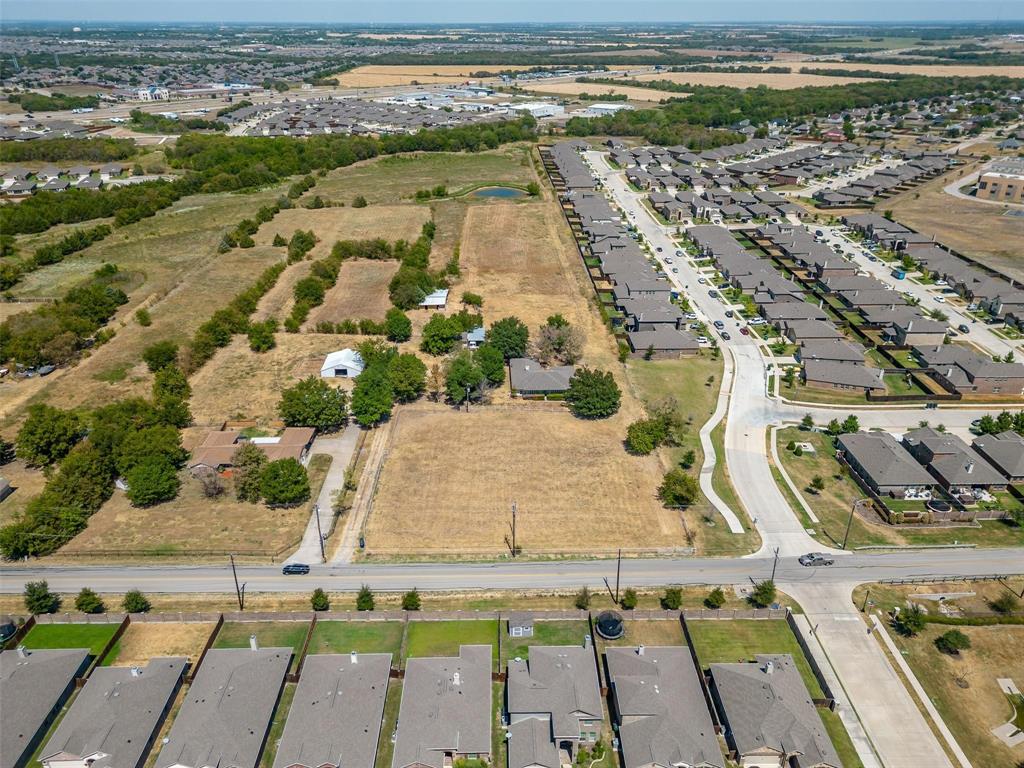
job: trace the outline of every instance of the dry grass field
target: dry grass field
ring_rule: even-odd
[[[182,656],[188,658],[194,664],[197,660],[214,627],[213,623],[158,622],[150,623],[133,621],[118,641],[112,652],[112,666],[144,666],[152,658],[166,656]]]
[[[678,98],[684,98],[686,94],[625,85],[610,85],[601,83],[572,82],[556,83],[540,83],[528,89],[539,94],[551,94],[563,96],[574,96],[581,93],[625,95],[630,101],[657,102],[663,99]]]
[[[422,206],[373,205],[363,208],[344,207],[315,209],[296,208],[282,211],[270,222],[261,227],[256,239],[258,244],[270,244],[276,234],[280,234],[288,240],[296,230],[313,230],[320,241],[311,252],[311,257],[315,258],[328,254],[337,240],[354,240],[381,237],[393,242],[399,239],[414,240],[419,236],[422,225],[429,219],[429,209]]]
[[[1008,66],[950,65],[944,64],[924,65],[859,63],[855,61],[832,62],[822,61],[820,62],[804,62],[804,66],[817,69],[827,69],[866,70],[896,74],[909,74],[939,77],[979,77],[991,75],[1019,78],[1024,77],[1024,65]]]
[[[617,547],[644,549],[683,547],[687,545],[678,511],[664,509],[655,495],[663,471],[657,457],[633,457],[620,444],[629,420],[620,415],[603,421],[580,421],[563,409],[482,408],[461,414],[440,407],[435,410],[406,410],[399,415],[365,534],[369,554],[500,554],[505,551],[512,500],[518,503],[517,540],[526,555],[548,552],[608,552]]]
[[[236,336],[228,346],[218,351],[212,360],[191,378],[193,392],[191,406],[195,423],[209,425],[219,424],[228,419],[255,419],[263,424],[276,418],[281,391],[302,378],[318,373],[325,354],[356,344],[363,339],[355,337],[307,333],[293,334],[281,332],[276,334],[277,346],[264,354],[252,353],[244,336]]]
[[[280,322],[289,315],[294,304],[294,287],[297,282],[309,275],[312,265],[312,260],[305,260],[288,266],[280,276],[275,284],[264,296],[260,301],[252,317],[255,322],[264,321],[271,318],[275,318]]]
[[[336,284],[327,293],[323,304],[312,310],[306,328],[314,328],[318,322],[325,320],[335,322],[346,319],[364,319],[383,320],[385,314],[391,306],[388,291],[388,284],[400,266],[397,261],[354,260],[345,262],[340,269]]]
[[[871,80],[868,78],[833,77],[795,73],[784,74],[764,73],[697,72],[664,72],[648,75],[641,75],[635,79],[642,81],[661,80],[669,80],[676,83],[706,86],[724,86],[740,88],[754,87],[763,85],[775,89],[790,89],[808,86],[820,86],[843,85]]]
[[[481,71],[518,70],[528,69],[528,66],[502,65],[373,65],[363,66],[331,76],[338,79],[340,87],[376,87],[413,84],[456,83],[461,82],[471,77],[472,73]]]
[[[46,481],[46,476],[41,471],[28,468],[23,460],[16,460],[3,466],[0,470],[0,475],[10,483],[14,490],[7,498],[0,502],[0,525],[7,524],[23,511],[27,503],[42,491]],[[4,393],[4,388],[0,387],[0,393]]]

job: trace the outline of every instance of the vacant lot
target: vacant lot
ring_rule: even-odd
[[[308,649],[309,654],[347,653],[353,651],[361,653],[392,653],[393,663],[397,663],[405,624],[395,621],[335,621],[325,620],[318,622],[314,629]]]
[[[496,65],[393,65],[361,66],[334,76],[342,87],[378,87],[395,85],[445,83],[456,84],[464,81],[476,72],[484,71],[515,70],[529,69],[525,66],[500,64]]]
[[[835,77],[794,73],[783,74],[779,73],[741,73],[719,72],[665,72],[641,76],[635,78],[641,81],[668,80],[676,83],[703,86],[725,86],[739,88],[763,86],[775,89],[791,89],[809,86],[828,86],[864,82],[866,78]]]
[[[558,83],[546,83],[542,81],[534,86],[529,86],[529,90],[542,94],[552,94],[564,96],[574,96],[581,93],[624,95],[631,101],[650,102],[657,102],[663,99],[678,98],[683,98],[687,95],[683,93],[626,85],[610,85],[603,83],[572,82]]]
[[[355,195],[363,195],[372,205],[363,211],[372,211],[374,203],[393,203],[413,197],[417,191],[442,185],[452,192],[478,185],[507,183],[524,184],[537,179],[530,157],[530,146],[526,144],[512,144],[493,150],[475,153],[425,153],[383,157],[330,171],[325,178],[320,179],[312,192],[329,199],[350,202]]]
[[[973,764],[979,766],[1016,765],[1022,757],[1022,748],[1011,750],[990,733],[991,729],[1011,719],[1011,705],[997,685],[996,678],[1012,678],[1019,688],[1024,678],[1024,626],[957,627],[971,640],[971,647],[956,657],[941,653],[935,648],[934,639],[951,627],[929,624],[923,632],[913,638],[907,638],[891,633],[919,681],[935,705],[943,719]],[[958,686],[958,679],[964,681],[967,687]]]
[[[943,192],[943,187],[975,170],[977,166],[968,165],[879,204],[879,208],[892,211],[894,218],[901,223],[932,237],[960,252],[994,268],[1018,280],[1024,280],[1024,265],[1020,245],[1024,236],[1024,219],[1002,215],[1004,209],[1000,206],[957,198]]]
[[[160,622],[149,623],[133,621],[118,641],[104,661],[106,665],[127,666],[144,666],[151,658],[165,656],[182,656],[187,658],[194,664],[198,659],[215,625],[211,623],[182,623]]]
[[[454,621],[413,621],[408,624],[406,642],[406,658],[422,657],[458,656],[460,645],[491,645],[494,664],[498,662],[497,646],[498,642],[497,634],[499,629],[497,620],[458,620]]]
[[[87,648],[92,656],[99,654],[118,628],[118,622],[107,624],[40,624],[32,628],[25,637],[23,644],[30,649],[62,649]]]
[[[412,241],[418,237],[422,226],[429,218],[429,209],[425,207],[376,205],[362,208],[345,207],[314,209],[295,208],[280,212],[272,221],[262,226],[256,238],[258,243],[271,244],[275,235],[280,234],[287,239],[297,230],[312,230],[320,240],[311,252],[313,258],[327,255],[337,240],[355,240],[371,238],[383,238],[392,242],[401,239]]]
[[[545,552],[612,552],[616,546],[641,550],[687,546],[678,511],[664,509],[655,495],[663,473],[657,457],[631,457],[621,446],[628,421],[620,416],[600,421],[580,421],[561,409],[529,409],[525,407],[506,410],[480,408],[459,414],[445,408],[403,411],[398,417],[365,534],[370,554],[503,554],[513,500],[518,504],[517,542],[527,555]]]
[[[982,77],[992,75],[1019,78],[1024,77],[1024,66],[998,66],[946,65],[942,64],[924,65],[859,63],[855,61],[831,62],[807,62],[803,66],[825,69],[868,70],[896,74],[909,74],[939,77]]]
[[[313,328],[321,321],[337,322],[346,319],[364,319],[383,320],[385,314],[391,306],[387,285],[399,268],[398,261],[353,260],[344,263],[339,272],[337,282],[327,293],[323,304],[313,310],[306,324],[306,328]]]

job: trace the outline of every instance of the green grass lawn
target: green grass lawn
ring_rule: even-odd
[[[353,650],[363,653],[391,653],[395,663],[401,646],[404,626],[402,622],[392,621],[385,622],[371,621],[318,621],[313,631],[307,653],[347,653]]]
[[[503,637],[502,650],[502,669],[510,658],[528,658],[528,650],[530,646],[556,646],[567,645],[571,646],[582,645],[584,636],[589,633],[589,626],[587,622],[582,620],[570,620],[566,621],[534,621],[534,636],[527,638],[512,638],[507,636]],[[501,630],[507,633],[507,626],[503,620]]]
[[[493,646],[492,657],[496,666],[498,662],[497,635],[499,629],[497,620],[457,620],[455,621],[411,621],[408,626],[405,652],[407,658],[422,657],[457,656],[461,645],[482,645],[489,644]]]
[[[118,624],[40,624],[33,627],[26,636],[23,643],[28,649],[67,649],[88,648],[92,656],[98,655],[117,630]]]
[[[382,721],[381,731],[374,768],[391,768],[394,747],[392,736],[396,729],[403,687],[401,679],[389,679]]]
[[[883,381],[888,395],[918,395],[923,396],[927,393],[911,378],[909,378],[904,374],[884,374]]]
[[[284,687],[268,733],[265,747],[260,762],[260,768],[272,768],[276,755],[297,685],[288,683]]]
[[[255,634],[260,648],[278,647],[282,648],[289,647],[294,649],[290,669],[294,669],[298,662],[298,655],[301,651],[309,626],[308,622],[297,621],[293,622],[224,622],[213,647],[217,649],[234,648],[244,648],[249,646],[250,635]]]

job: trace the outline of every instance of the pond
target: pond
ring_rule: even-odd
[[[473,191],[470,196],[476,198],[489,198],[512,199],[527,197],[527,193],[521,190],[511,187],[495,186],[493,187],[486,187]]]

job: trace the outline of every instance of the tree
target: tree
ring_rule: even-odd
[[[16,454],[14,443],[7,441],[0,437],[0,467],[7,464],[14,460]]]
[[[902,634],[908,636],[914,636],[923,630],[926,622],[924,613],[918,604],[914,604],[909,609],[900,611],[893,621],[894,627]]]
[[[684,454],[680,462],[681,467],[684,469],[688,469],[692,468],[696,460],[696,455],[694,449],[689,449]]]
[[[425,325],[422,332],[421,350],[435,356],[445,355],[452,350],[461,338],[462,330],[460,326],[450,318],[440,313],[435,313]]]
[[[977,430],[983,434],[996,434],[998,430],[995,420],[990,414],[986,414],[978,421]]]
[[[167,456],[147,456],[136,463],[123,477],[128,486],[126,494],[134,507],[145,507],[171,500],[176,496],[180,487],[180,482],[175,466]]]
[[[795,383],[795,373],[793,368],[787,368],[784,373],[783,378],[783,382],[788,388],[792,388]]]
[[[386,338],[392,342],[399,343],[407,341],[411,338],[412,332],[412,323],[409,317],[397,307],[393,307],[386,312],[384,324]]]
[[[588,587],[584,586],[578,591],[574,597],[574,604],[577,609],[582,610],[586,610],[590,607],[592,596]]]
[[[472,398],[475,392],[479,396],[479,388],[485,379],[483,372],[473,359],[468,351],[464,350],[449,362],[447,369],[445,383],[445,390],[448,397],[454,404],[458,405],[464,402],[468,397]]]
[[[403,353],[392,358],[389,365],[389,375],[394,395],[399,402],[411,402],[422,395],[426,387],[426,366],[416,355],[409,353]]]
[[[312,610],[317,612],[328,611],[330,607],[330,603],[328,595],[323,589],[318,587],[313,592],[311,596],[311,606]]]
[[[538,183],[534,181],[532,181],[527,184],[527,191],[528,195],[532,197],[536,197],[540,195],[540,187]]]
[[[33,615],[54,613],[59,609],[61,601],[59,595],[50,591],[46,580],[27,582],[24,588],[24,603],[27,611]]]
[[[461,299],[463,304],[477,308],[482,308],[484,301],[482,296],[478,294],[470,292],[463,292]]]
[[[250,324],[247,334],[250,348],[252,351],[260,353],[273,349],[276,345],[275,332],[277,329],[277,321],[271,318],[263,322],[255,322]]]
[[[811,430],[814,426],[813,418],[811,414],[807,412],[802,419],[800,424],[800,428],[805,431]]]
[[[278,233],[274,236],[272,243],[273,247],[285,247],[288,245],[288,241],[284,238],[282,234]]]
[[[123,610],[128,613],[146,613],[150,611],[152,606],[148,598],[139,589],[132,589],[125,594],[122,603]]]
[[[358,423],[365,428],[371,427],[390,416],[394,402],[394,394],[386,364],[370,364],[356,379],[355,386],[352,393],[351,410]]]
[[[689,506],[699,497],[699,486],[696,479],[681,469],[674,469],[666,473],[658,490],[658,496],[665,506],[672,507]]]
[[[486,340],[500,351],[506,360],[525,356],[529,337],[529,332],[527,326],[515,316],[510,316],[494,322],[486,334]]]
[[[115,471],[113,459],[94,445],[91,440],[85,440],[77,445],[61,463],[58,472],[47,482],[45,496],[58,501],[59,507],[72,508],[90,513],[97,510],[112,495]]]
[[[205,471],[198,474],[197,479],[203,491],[205,497],[209,499],[217,498],[223,494],[225,490],[224,484],[218,474],[213,471]]]
[[[841,428],[841,434],[851,434],[859,431],[859,420],[857,416],[851,413],[842,423]]]
[[[1011,614],[1018,610],[1020,603],[1016,595],[1010,592],[1005,592],[989,603],[990,607],[995,611],[1002,614]]]
[[[152,323],[152,318],[150,312],[145,308],[140,308],[136,311],[135,316],[136,320],[141,327],[149,327]]]
[[[624,592],[620,600],[620,606],[626,610],[631,610],[635,609],[638,603],[638,596],[636,590],[632,588],[627,588]]]
[[[169,340],[164,340],[153,344],[147,347],[143,352],[142,357],[149,370],[154,373],[164,367],[176,363],[179,348],[177,343]]]
[[[634,422],[628,426],[626,441],[628,450],[632,453],[640,455],[648,455],[666,439],[666,431],[664,422],[659,419],[643,419]]]
[[[232,457],[232,470],[237,500],[254,503],[260,502],[260,475],[268,460],[265,452],[256,445],[245,441],[236,449]]]
[[[306,468],[294,458],[290,457],[268,462],[260,474],[259,488],[261,496],[268,505],[275,506],[292,506],[307,500],[310,495],[310,487]]]
[[[97,614],[105,612],[105,605],[96,592],[87,587],[83,587],[76,597],[74,605],[76,610],[82,613],[91,614]]]
[[[810,488],[816,493],[822,492],[825,488],[825,482],[821,475],[815,475],[812,479],[810,484]]]
[[[664,596],[660,599],[661,607],[666,610],[678,610],[682,604],[682,589],[678,587],[670,587],[665,590]]]
[[[358,592],[356,600],[356,607],[358,611],[370,611],[374,610],[375,601],[373,593],[367,584],[363,584]]]
[[[75,413],[59,409],[43,404],[35,404],[29,407],[28,415],[16,438],[16,454],[30,466],[47,466],[64,458],[85,433],[80,419]]]
[[[569,402],[572,413],[579,418],[607,418],[616,413],[620,407],[621,392],[611,373],[599,370],[583,367],[576,370],[570,380],[569,387],[565,394],[565,400]]]
[[[504,358],[501,352],[491,344],[485,343],[477,348],[473,354],[474,363],[478,366],[490,386],[499,386],[504,383],[506,375]]]
[[[826,428],[826,432],[831,436],[838,436],[842,432],[842,427],[838,419],[833,419],[828,422]]]
[[[354,208],[363,208],[367,207],[368,203],[366,199],[363,195],[358,195],[353,199],[352,206]]]
[[[181,435],[176,428],[164,425],[157,425],[128,432],[114,453],[115,466],[120,475],[125,476],[139,463],[152,458],[163,458],[169,461],[175,469],[180,468],[189,455],[181,446]]]
[[[708,608],[716,610],[721,608],[725,604],[726,598],[724,592],[720,587],[715,587],[708,595],[705,599],[704,602]]]
[[[440,365],[434,362],[431,367],[427,379],[427,390],[431,399],[436,403],[445,387],[445,377]]]
[[[756,607],[763,608],[770,606],[774,603],[776,596],[776,587],[774,582],[770,580],[765,580],[755,584],[750,597],[751,601]]]
[[[575,364],[582,356],[584,340],[582,333],[568,323],[558,314],[548,320],[555,320],[556,324],[550,323],[541,327],[535,347],[535,354],[539,361],[545,364],[557,361],[562,364],[569,365]]]
[[[313,427],[322,432],[334,431],[346,423],[348,416],[347,408],[348,398],[344,391],[330,386],[326,381],[316,376],[309,376],[284,391],[278,405],[278,414],[287,426]]]
[[[415,588],[403,594],[401,606],[404,611],[419,611],[421,608],[421,599],[417,589]]]
[[[960,651],[970,649],[971,643],[970,638],[960,630],[956,629],[952,629],[937,637],[934,642],[939,651],[951,655],[959,655]]]
[[[187,400],[191,395],[191,388],[183,371],[176,365],[168,365],[155,372],[152,390],[153,398],[160,401],[167,397],[179,400]]]

